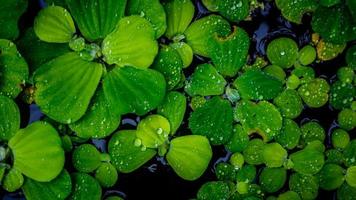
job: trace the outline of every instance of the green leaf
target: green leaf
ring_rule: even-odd
[[[268,44],[267,49],[267,56],[270,62],[274,65],[280,66],[280,67],[284,68],[288,68],[292,67],[293,64],[295,64],[298,58],[298,47],[297,43],[293,40],[289,38],[283,37],[275,39]]]
[[[27,63],[21,55],[17,50],[15,44],[8,40],[4,39],[0,39],[0,78],[1,76],[0,83],[0,94],[13,98],[17,97],[17,96],[22,90],[22,86],[28,78],[29,74]]]
[[[316,49],[317,47],[317,55],[319,60],[326,61],[331,60],[335,58],[340,54],[343,52],[346,47],[346,43],[339,44],[335,44],[330,42],[327,42],[323,39],[321,39],[318,43]]]
[[[225,37],[221,37],[217,34],[215,34],[215,38],[211,45],[211,52],[209,56],[217,69],[222,75],[231,77],[236,75],[239,69],[246,64],[249,47],[250,43],[248,34],[241,28],[234,26],[233,28],[233,32],[229,34],[229,35]]]
[[[116,64],[120,66],[128,65],[143,68],[147,68],[153,63],[154,59],[158,52],[158,45],[155,39],[155,32],[152,26],[149,21],[139,16],[129,16],[121,19],[118,23],[115,30],[107,36],[104,40],[102,44],[102,52],[104,56],[105,61],[109,64]]]
[[[301,24],[303,15],[308,12],[313,12],[318,6],[318,2],[315,0],[276,0],[276,6],[280,9],[283,16],[284,17],[290,21],[299,24]]]
[[[56,177],[63,169],[65,157],[64,156],[64,152],[61,146],[61,140],[56,130],[50,125],[44,122],[35,122],[24,129],[20,129],[10,140],[8,144],[11,150],[14,157],[14,162],[13,166],[26,176],[37,181],[46,182],[50,181]]]
[[[282,91],[283,87],[283,83],[279,80],[272,76],[262,71],[258,70],[248,70],[236,79],[233,84],[238,90],[240,94],[243,99],[262,100],[268,100],[272,99],[278,95]]]
[[[264,72],[276,78],[282,82],[283,83],[285,83],[286,75],[286,74],[283,68],[280,67],[276,65],[270,65],[263,68],[263,70]]]
[[[235,115],[235,119],[237,119],[242,125],[245,130],[250,134],[255,132],[262,136],[264,141],[268,141],[279,134],[282,126],[282,119],[281,115],[277,109],[274,105],[266,101],[261,101],[256,104],[252,102],[248,101],[240,101],[236,107]]]
[[[301,174],[311,175],[315,174],[320,171],[324,164],[324,156],[322,152],[312,149],[304,149],[296,152],[290,155],[290,159],[293,163],[293,170]]]
[[[233,133],[230,140],[229,141],[225,146],[229,151],[234,152],[242,152],[247,146],[249,141],[249,137],[247,131],[244,130],[240,124],[236,124],[233,129]]]
[[[243,155],[246,162],[247,163],[251,165],[258,165],[263,164],[264,160],[262,152],[263,152],[264,146],[265,144],[260,138],[250,139],[246,147],[243,151]],[[255,177],[256,173],[256,169],[254,169],[254,171],[253,178]],[[250,183],[253,179],[248,179],[248,180]],[[238,178],[239,181],[246,181],[244,180],[240,180],[242,179]],[[245,172],[241,172],[243,176],[243,174]]]
[[[294,90],[288,89],[286,90],[285,90],[281,93],[275,98],[274,99],[274,103],[279,109],[283,117],[290,118],[288,119],[293,119],[299,116],[303,110],[303,103],[301,98],[298,93]]]
[[[28,63],[31,72],[33,72],[39,67],[43,64],[49,61],[66,53],[70,52],[70,50],[67,43],[48,43],[41,40],[37,37],[35,33],[33,28],[29,28],[21,38],[17,41],[17,45],[19,50]]]
[[[274,142],[275,143],[269,143],[264,145],[262,151],[262,155],[264,162],[265,163],[267,167],[282,167],[282,166],[287,159],[288,154],[286,150],[278,143]]]
[[[297,123],[290,119],[284,119],[283,121],[283,125],[280,132],[275,138],[275,140],[285,148],[289,149],[293,149],[299,144],[299,140],[301,136],[301,131]]]
[[[208,64],[201,64],[196,67],[193,73],[188,81],[185,86],[185,90],[190,96],[194,96],[198,95],[203,96],[216,95],[220,95],[224,93],[226,82],[225,80],[212,65]]]
[[[352,140],[346,147],[343,152],[344,160],[344,164],[346,167],[350,167],[355,165],[356,163],[356,140]]]
[[[159,0],[153,0],[149,1],[145,0],[129,0],[128,3],[126,11],[129,15],[140,15],[149,21],[150,21],[156,34],[155,34],[157,39],[158,38],[162,36],[165,32],[167,27],[166,20],[166,14],[164,9]]]
[[[102,187],[107,188],[114,186],[118,179],[118,173],[116,169],[111,163],[107,162],[103,162],[95,172],[95,177]]]
[[[180,126],[184,118],[186,107],[187,102],[186,98],[183,94],[174,91],[167,94],[162,104],[158,107],[157,112],[159,114],[163,116],[169,120],[171,129],[171,134],[173,135],[177,130]]]
[[[351,186],[346,183],[344,183],[337,191],[337,199],[340,200],[352,200],[353,197],[356,196],[356,188]]]
[[[119,171],[123,173],[129,173],[137,169],[148,161],[155,156],[156,152],[155,150],[151,149],[142,148],[141,144],[137,143],[136,131],[134,130],[123,130],[114,134],[110,140],[108,146],[108,150],[110,155],[112,159],[112,163],[116,168]]]
[[[347,49],[346,56],[345,55],[346,62],[350,68],[351,67],[354,71],[356,68],[356,45],[352,45],[351,47]]]
[[[72,156],[72,161],[74,168],[80,172],[83,172],[88,173],[92,172],[100,166],[101,162],[101,157],[100,153],[96,148],[96,147],[90,144],[83,144],[74,149]]]
[[[356,111],[349,109],[344,109],[340,111],[338,115],[338,119],[337,120],[340,127],[346,130],[352,130],[355,126],[356,128]]]
[[[227,36],[230,32],[230,24],[223,18],[221,16],[212,14],[212,15],[207,16],[195,21],[185,30],[184,34],[186,38],[187,44],[192,48],[194,53],[208,58],[212,50],[210,46],[211,42],[213,42],[216,35],[221,36]]]
[[[321,78],[316,78],[311,81],[306,83],[299,87],[298,92],[301,97],[303,100],[309,107],[314,108],[318,108],[326,104],[328,100],[329,96],[328,93],[330,89],[330,87],[326,80]]]
[[[56,178],[49,182],[40,182],[27,178],[22,188],[24,192],[24,194],[27,200],[46,200],[50,199],[57,200],[63,200],[67,197],[68,197],[71,192],[72,188],[72,185],[71,178],[68,172],[64,169]]]
[[[82,138],[104,138],[108,136],[117,129],[120,123],[120,113],[113,112],[114,107],[109,101],[102,88],[100,87],[96,92],[94,96],[87,112],[82,118],[75,122],[69,125],[72,130],[76,133],[76,135]]]
[[[249,0],[227,0],[223,1],[215,0],[202,0],[203,4],[208,8],[208,10],[215,12],[217,11],[218,12],[229,20],[235,22],[237,22],[246,19],[249,14],[250,8],[250,4]]]
[[[340,4],[329,8],[321,6],[318,7],[313,15],[311,24],[314,31],[321,35],[322,38],[327,42],[338,44],[343,44],[356,38],[355,32],[356,24],[353,20],[348,8],[344,4]]]
[[[154,70],[148,69],[140,69],[132,67],[116,67],[105,76],[103,83],[104,92],[108,99],[111,104],[116,106],[114,107],[119,111],[114,111],[122,114],[131,113],[135,113],[139,115],[143,115],[152,110],[156,108],[164,99],[166,91],[166,83],[163,75],[158,72]]]
[[[216,96],[209,100],[204,104],[191,113],[189,120],[189,127],[193,134],[206,136],[213,145],[219,145],[227,143],[230,139],[232,135],[233,115],[233,111],[229,101],[221,99],[221,98]]]
[[[100,200],[102,195],[102,190],[100,186],[100,185],[96,179],[89,175],[84,173],[72,173],[71,176],[73,185],[73,189],[71,195],[68,199],[71,200],[84,200],[88,199],[89,196],[91,200]]]
[[[172,1],[167,1],[164,5],[167,17],[167,29],[164,35],[170,39],[171,39],[184,33],[184,32],[187,28],[192,20],[194,16],[195,7],[194,6],[191,0],[170,0]]]
[[[212,157],[212,150],[210,146],[209,141],[206,137],[202,136],[194,135],[184,136],[178,137],[172,140],[170,144],[170,148],[167,154],[166,158],[168,162],[175,172],[182,178],[186,180],[192,181],[198,179],[205,172]],[[191,164],[194,163],[194,165]]]
[[[171,47],[177,51],[180,56],[181,59],[183,63],[183,68],[187,68],[192,63],[193,59],[193,51],[191,47],[187,44],[184,42],[173,42],[175,43],[171,43],[170,46]]]
[[[343,184],[344,180],[344,169],[338,165],[334,164],[325,164],[321,170],[316,176],[319,180],[320,188],[324,190],[328,190],[328,191],[337,189],[338,188]]]
[[[66,0],[66,2],[72,15],[76,22],[81,33],[87,40],[94,41],[100,39],[104,39],[107,35],[113,31],[119,20],[123,17],[127,0],[108,0],[104,1],[100,0]]]
[[[0,28],[1,26],[0,33],[0,38],[12,40],[16,39],[20,33],[18,25],[18,22],[21,16],[26,10],[28,4],[28,0],[1,0],[0,3],[1,4],[0,11]]]
[[[34,30],[36,34],[42,41],[54,43],[66,43],[70,41],[76,31],[74,23],[72,18],[69,12],[65,9],[59,6],[48,6],[40,11],[36,17],[34,23]]]
[[[5,175],[3,179],[2,186],[6,191],[10,192],[14,192],[19,189],[20,189],[23,184],[24,180],[24,178],[20,171],[15,168],[11,168],[7,174]]]
[[[149,148],[157,148],[162,145],[164,145],[167,140],[170,133],[170,124],[168,120],[162,116],[160,115],[150,115],[140,121],[137,127],[136,135],[138,139],[143,146]]]
[[[306,143],[312,142],[315,140],[320,140],[318,141],[324,142],[326,136],[325,131],[322,126],[319,123],[312,121],[309,122],[304,124],[300,127],[302,135],[301,136],[301,143],[308,144]]]
[[[264,167],[259,177],[259,182],[263,190],[269,193],[273,193],[276,192],[281,189],[284,185],[287,179],[287,170],[283,168],[270,168],[266,167],[265,169]]]
[[[341,0],[320,0],[320,5],[327,7],[330,7],[340,3]]]
[[[345,179],[347,183],[351,186],[356,188],[356,166],[352,166],[348,168],[346,172]]]
[[[316,199],[318,195],[318,191],[319,185],[318,180],[316,177],[309,175],[305,175],[297,173],[295,173],[291,175],[289,181],[289,186],[290,190],[294,191],[304,200],[309,200]]]
[[[331,140],[333,147],[339,149],[343,149],[349,144],[350,140],[350,135],[345,130],[338,128],[340,129],[334,129],[331,136]]]
[[[0,124],[0,141],[8,140],[15,135],[15,133],[19,130],[20,126],[20,112],[18,107],[15,102],[11,99],[7,97],[0,95],[0,116],[4,116],[5,117],[1,117]]]
[[[197,197],[198,200],[211,200],[224,199],[228,199],[230,191],[230,189],[228,183],[221,181],[210,181],[212,182],[207,182],[202,185],[198,192]]]
[[[151,67],[151,68],[156,70],[163,74],[165,77],[167,84],[167,89],[170,90],[174,89],[179,83],[181,79],[181,76],[183,64],[181,58],[179,54],[176,50],[169,46],[163,46],[159,51],[159,52],[154,62]]]
[[[351,104],[356,96],[356,92],[355,88],[352,84],[348,83],[344,83],[340,81],[337,81],[333,83],[330,90],[330,105],[331,105],[336,109],[340,110],[345,108],[349,108],[351,105]]]
[[[314,47],[310,45],[305,45],[299,52],[299,63],[305,66],[311,64],[315,61],[316,57],[316,53],[317,53]]]
[[[76,53],[72,52],[63,55],[41,66],[34,74],[34,80],[36,89],[35,94],[35,100],[42,112],[51,118],[62,123],[66,123],[68,124],[76,121],[84,115],[99,83],[102,74],[103,68],[102,64],[85,61]]]

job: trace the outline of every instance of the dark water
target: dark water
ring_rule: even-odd
[[[230,154],[222,147],[214,147],[213,158],[209,168],[199,180],[193,181],[185,181],[176,175],[173,170],[169,167],[164,159],[158,157],[154,158],[139,169],[132,173],[128,174],[120,174],[118,182],[113,189],[104,191],[105,196],[109,196],[115,194],[133,200],[139,199],[172,200],[184,200],[195,198],[197,192],[201,185],[208,181],[216,180],[214,173],[214,165],[220,162],[227,161]],[[246,30],[251,38],[250,54],[250,63],[258,56],[265,57],[266,44],[275,38],[282,36],[286,36],[294,39],[301,47],[309,43],[311,38],[310,16],[305,16],[303,20],[303,25],[292,24],[281,17],[280,13],[273,3],[265,0],[265,8],[262,10],[256,10],[252,15],[252,21],[248,21],[240,22],[238,25]],[[330,131],[338,125],[334,122],[337,116],[337,111],[334,111],[327,106],[317,109],[306,108],[301,116],[295,121],[301,124],[311,120],[315,120],[322,124],[328,134],[326,146],[330,146]],[[317,76],[325,78],[331,82],[335,79],[337,68],[344,65],[344,55],[340,55],[339,57],[331,61],[312,65],[316,72]],[[29,106],[23,103],[19,98],[17,102],[20,108],[22,119],[21,126],[24,127],[28,124],[41,119],[44,117],[39,110],[37,106],[33,104]],[[40,8],[40,3],[33,0],[30,3],[29,11],[22,17],[20,25],[23,30],[32,25],[34,17]],[[134,115],[125,115],[122,119],[122,123],[119,129],[134,129],[140,119]],[[202,5],[200,0],[195,1],[197,11],[195,17],[197,19],[210,14]],[[196,65],[209,61],[195,56],[193,64],[185,72],[187,77],[192,73]],[[10,200],[23,199],[21,192],[1,194],[0,195],[4,199]],[[106,145],[107,141],[102,139],[92,141],[102,152],[106,152]],[[320,191],[319,199],[335,199],[334,193],[324,191]],[[183,124],[176,134],[181,135],[190,134],[187,124]],[[68,170],[73,171],[71,164],[69,163],[71,159],[69,154],[66,165]],[[186,115],[185,122],[189,115],[189,109]],[[285,189],[288,189],[287,183]]]

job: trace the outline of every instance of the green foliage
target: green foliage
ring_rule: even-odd
[[[262,71],[258,70],[248,70],[248,71],[244,73],[235,80],[233,84],[238,90],[241,95],[241,98],[251,100],[249,99],[256,100],[268,100],[272,99],[278,95],[282,90],[283,83],[279,80],[272,76]]]
[[[116,169],[112,164],[105,162],[104,162],[96,169],[95,173],[95,177],[102,187],[107,188],[111,187],[115,185],[118,179],[118,174]]]
[[[95,200],[101,200],[102,190],[100,186],[100,185],[96,179],[89,175],[84,173],[73,173],[71,175],[73,187],[72,192],[68,199],[71,200],[84,200],[90,197],[90,199]]]
[[[93,171],[99,167],[101,163],[100,152],[93,145],[89,144],[83,144],[74,149],[72,157],[72,162],[76,170],[80,171],[78,172],[83,172],[88,173]]]
[[[329,96],[328,93],[330,89],[330,87],[326,80],[321,78],[316,78],[306,83],[301,86],[298,90],[299,95],[301,96],[303,100],[309,107],[314,108],[318,108],[326,104],[328,100]]]
[[[343,184],[344,180],[344,169],[338,165],[336,164],[325,164],[321,170],[316,176],[319,180],[320,188],[322,188],[324,190],[334,190],[338,188]]]
[[[24,180],[24,178],[20,171],[15,168],[11,168],[4,177],[3,179],[2,186],[5,190],[9,192],[13,192],[19,189],[20,189],[23,184]]]
[[[283,121],[283,125],[281,129],[280,134],[275,137],[275,140],[281,145],[285,148],[290,149],[294,149],[299,143],[300,138],[302,133],[297,123],[290,119],[284,119]]]
[[[286,150],[278,143],[269,143],[264,145],[261,154],[262,152],[263,161],[266,165],[266,166],[271,168],[276,167],[281,167],[287,159],[288,154]]]
[[[195,110],[195,111],[191,113],[189,120],[189,127],[193,134],[206,136],[213,145],[219,145],[227,143],[230,139],[232,134],[233,116],[233,111],[230,104],[227,100],[224,100],[219,97],[213,97],[200,107]]]
[[[228,198],[229,190],[230,192],[229,186],[227,183],[220,181],[217,181],[213,182],[208,182],[201,186],[201,187],[198,192],[197,197],[198,200],[211,200],[222,199],[226,199]]]
[[[283,16],[290,21],[296,23],[297,23],[301,24],[303,15],[308,12],[313,12],[318,6],[318,2],[314,0],[276,0],[276,4],[277,6],[281,11]]]
[[[194,73],[193,73],[188,81],[185,86],[185,90],[190,96],[194,96],[198,95],[203,96],[215,95],[219,95],[223,94],[226,83],[225,79],[218,72],[212,65],[208,64],[204,64],[196,67]]]
[[[304,175],[297,173],[295,173],[291,175],[289,181],[289,186],[290,190],[295,191],[301,198],[302,199],[310,200],[315,199],[318,195],[318,190],[319,186],[317,178],[313,176],[309,175]]]
[[[263,190],[268,193],[272,193],[276,192],[281,189],[284,185],[287,179],[287,170],[283,168],[269,168],[267,167],[263,169],[259,177],[259,182]]]
[[[14,136],[17,131],[20,127],[20,112],[18,107],[13,100],[5,96],[0,95],[0,116],[2,116],[2,117],[0,121],[0,140],[8,140],[13,136]],[[3,116],[6,116],[7,117],[3,117]]]
[[[25,12],[28,4],[28,0],[20,0],[16,1],[10,0],[1,0],[0,3],[1,6],[0,11],[0,28],[1,26],[0,33],[0,38],[12,40],[16,39],[19,35],[20,31],[18,25],[18,21],[23,13]]]
[[[283,117],[290,118],[288,119],[293,119],[299,116],[301,113],[303,109],[303,104],[301,98],[298,93],[294,90],[290,89],[286,89],[288,90],[285,90],[281,93],[275,98],[274,99],[274,103],[279,109]]]
[[[306,149],[308,148],[301,150],[291,154],[289,157],[293,164],[292,165],[293,170],[301,174],[311,175],[315,174],[320,171],[324,164],[324,156],[322,152],[312,149]]]
[[[289,38],[279,38],[272,41],[268,44],[267,51],[267,56],[270,62],[275,65],[279,66],[283,68],[289,68],[297,61],[298,55],[298,47],[295,41]]]
[[[63,150],[61,144],[61,140],[56,130],[49,124],[45,122],[35,122],[23,129],[21,129],[10,139],[8,144],[12,152],[14,159],[13,167],[29,178],[42,182],[48,182],[55,178],[63,169],[65,159]]]
[[[250,2],[247,0],[228,0],[224,1],[208,0],[202,0],[203,4],[207,7],[207,9],[214,12],[218,12],[229,20],[236,22],[243,20],[249,15],[250,7]]]
[[[63,170],[56,178],[49,182],[40,182],[33,180],[29,178],[26,179],[22,189],[27,200],[46,200],[50,199],[57,200],[63,200],[67,198],[70,194],[72,190],[72,183],[71,178],[69,174],[66,170]]]

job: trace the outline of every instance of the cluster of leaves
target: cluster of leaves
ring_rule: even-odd
[[[18,20],[27,7],[27,1],[1,0],[0,18],[0,54],[0,178],[2,187],[10,193],[21,188],[27,199],[85,199],[89,196],[93,199],[102,199],[102,188],[112,188],[118,180],[119,173],[131,173],[156,156],[164,157],[177,175],[186,180],[196,180],[204,174],[212,157],[212,146],[223,145],[232,153],[229,163],[219,163],[215,169],[218,181],[204,183],[197,195],[197,199],[262,199],[266,197],[273,199],[313,199],[317,197],[319,187],[325,190],[337,190],[338,199],[346,199],[356,193],[356,141],[351,139],[348,132],[356,127],[356,80],[354,72],[356,68],[356,46],[350,46],[345,53],[347,66],[339,68],[336,81],[330,84],[324,78],[318,77],[311,66],[314,62],[332,59],[344,51],[347,42],[355,39],[355,9],[353,2],[301,0],[276,0],[276,5],[288,20],[299,24],[305,12],[314,12],[312,24],[314,30],[313,43],[300,48],[292,38],[280,37],[268,43],[267,58],[270,64],[256,61],[253,65],[247,65],[250,37],[237,23],[248,19],[250,12],[257,7],[256,1],[240,0],[202,0],[203,4],[212,14],[194,20],[195,8],[192,0],[67,0],[47,1],[48,6],[41,9],[30,27],[19,38]],[[325,149],[325,129],[316,121],[312,120],[299,126],[295,120],[302,113],[304,106],[315,109],[329,104],[335,109],[340,111],[337,119],[339,127],[332,132],[332,148]],[[43,119],[20,128],[20,110],[15,102],[16,98],[30,104],[35,103],[45,115]],[[120,130],[121,116],[129,113],[142,117],[135,130]],[[187,104],[192,109],[187,123],[191,133],[177,133],[187,111]],[[108,147],[101,152],[88,140],[108,138]],[[210,62],[194,66],[193,58],[199,56],[206,57]],[[184,69],[195,66],[194,72],[186,79]],[[288,179],[290,191],[280,192]],[[72,165],[75,171],[64,169],[65,164]],[[336,26],[324,31],[330,21]],[[121,197],[107,197],[117,200]],[[279,192],[278,197],[272,196]]]

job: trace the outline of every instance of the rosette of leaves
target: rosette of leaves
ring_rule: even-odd
[[[67,0],[66,4],[70,11],[58,6],[49,6],[40,11],[35,20],[34,31],[40,40],[49,43],[69,43],[69,47],[74,51],[63,54],[41,65],[34,73],[34,84],[36,88],[34,98],[43,113],[60,123],[69,124],[79,137],[86,138],[99,138],[106,137],[118,127],[121,114],[132,113],[143,115],[157,107],[164,99],[166,88],[166,83],[163,75],[155,70],[147,69],[153,62],[158,50],[156,38],[156,31],[161,32],[159,26],[154,26],[145,18],[135,15],[123,17],[127,1],[120,1],[114,0],[106,1],[90,0],[92,1]],[[146,6],[131,2],[130,7],[132,13],[148,9]],[[79,30],[75,29],[75,21],[77,26]],[[156,21],[152,17],[150,21]]]
[[[56,178],[62,170],[64,165],[64,151],[62,148],[61,140],[56,130],[49,124],[45,122],[36,122],[23,129],[20,129],[20,117],[19,110],[14,102],[6,96],[0,96],[0,113],[8,116],[8,120],[0,120],[0,129],[2,133],[1,138],[3,142],[7,141],[8,149],[2,158],[3,173],[5,174],[3,188],[9,191],[14,191],[20,188],[24,181],[23,175],[38,182],[48,182]],[[10,154],[13,161],[11,165],[7,164],[10,158]]]
[[[193,53],[202,56],[211,58],[214,65],[221,74],[225,76],[234,76],[237,72],[246,62],[249,46],[249,38],[246,32],[242,28],[234,27],[232,31],[228,21],[218,15],[213,14],[199,19],[193,22],[192,21],[194,14],[194,6],[191,0],[172,0],[174,1],[169,1],[164,4],[167,16],[167,29],[165,36],[174,42],[170,45],[178,51],[185,67],[189,65],[192,61],[192,57]],[[227,3],[235,4],[235,0]]]
[[[125,130],[115,133],[109,142],[108,150],[111,156],[113,165],[122,173],[129,173],[135,170],[144,164],[158,153],[159,156],[165,156],[168,163],[181,178],[192,181],[198,179],[204,172],[207,168],[211,158],[212,158],[212,150],[210,146],[209,141],[206,137],[198,135],[190,135],[182,136],[170,139],[173,135],[169,121],[164,117],[160,115],[149,115],[138,124],[137,130]],[[191,165],[192,161],[196,164]]]

